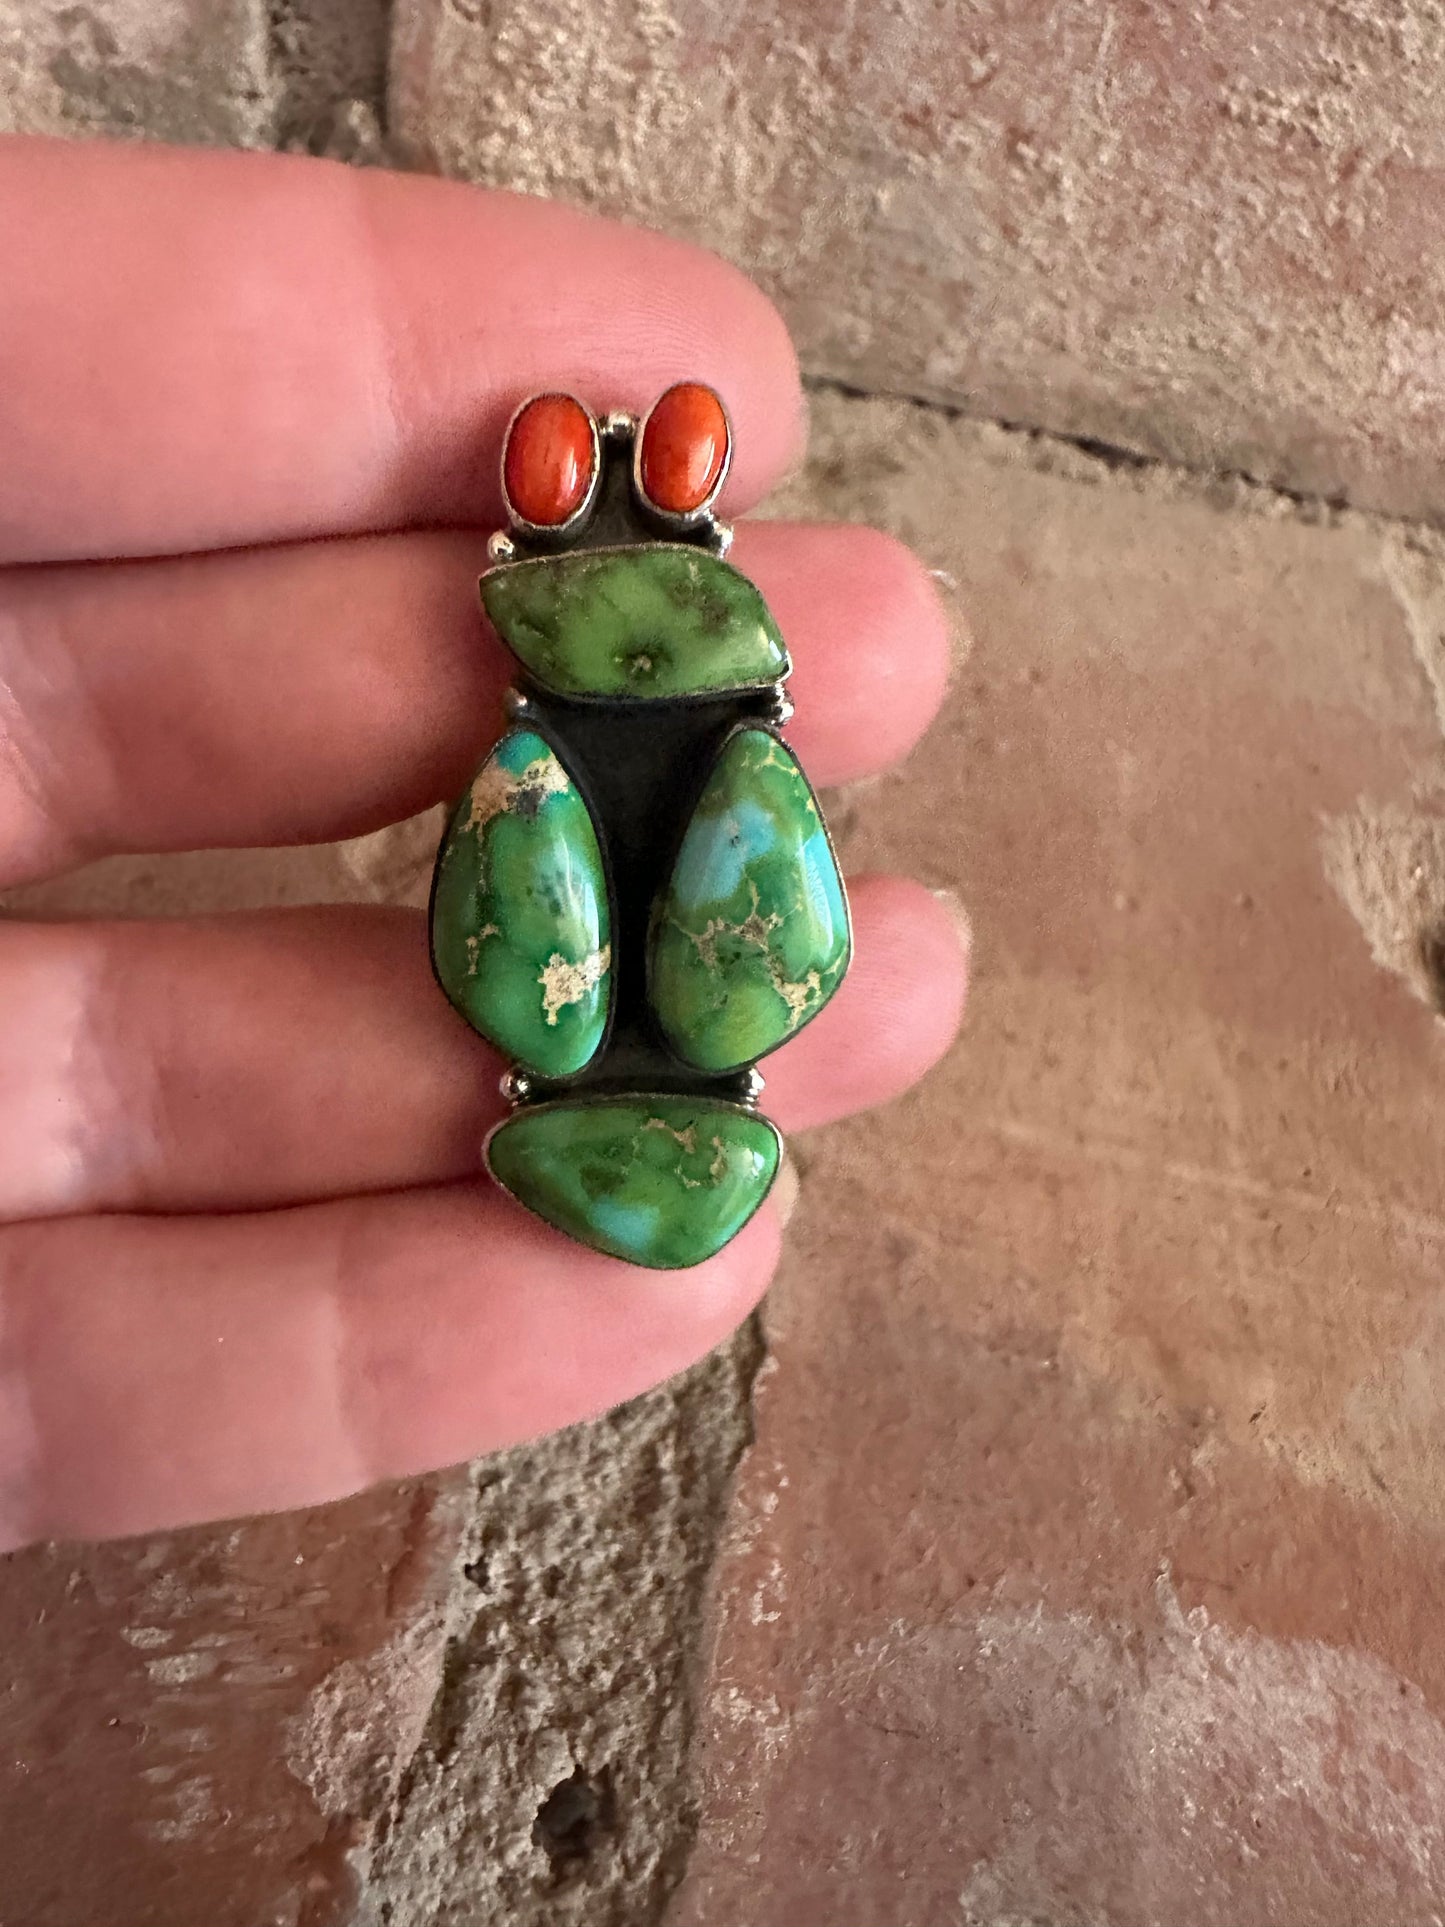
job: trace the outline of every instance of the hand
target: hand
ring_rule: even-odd
[[[683,376],[715,384],[735,415],[736,457],[725,512],[762,496],[799,454],[802,412],[796,367],[779,317],[742,275],[689,247],[527,199],[294,159],[0,140],[0,882],[12,885],[105,853],[308,841],[360,834],[460,791],[496,729],[507,664],[475,609],[483,530],[500,519],[496,473],[502,426],[520,396],[565,384],[601,408],[640,407]],[[752,1307],[773,1272],[780,1233],[769,1207],[717,1258],[689,1273],[652,1274],[579,1249],[533,1220],[480,1174],[480,1140],[499,1109],[496,1056],[463,1028],[431,981],[421,916],[388,908],[323,908],[168,922],[4,923],[0,937],[0,1545],[40,1536],[112,1534],[322,1500],[555,1428],[640,1392],[717,1343]],[[929,578],[896,543],[862,529],[744,526],[733,553],[777,613],[795,658],[796,744],[816,782],[856,779],[899,758],[930,720],[946,676],[945,628]],[[951,918],[920,886],[876,876],[855,881],[856,965],[831,1007],[768,1065],[768,1111],[789,1132],[886,1100],[922,1073],[951,1039],[962,999],[963,961]]]

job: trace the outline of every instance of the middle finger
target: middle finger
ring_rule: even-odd
[[[474,584],[485,550],[474,534],[408,534],[164,560],[13,569],[0,576],[0,884],[14,884],[101,854],[318,841],[363,833],[460,792],[497,727],[510,658],[481,619]],[[946,671],[948,641],[937,595],[923,567],[901,545],[870,529],[758,523],[740,530],[734,557],[771,605],[795,659],[796,745],[815,782],[836,783],[884,768],[908,749],[937,709]]]

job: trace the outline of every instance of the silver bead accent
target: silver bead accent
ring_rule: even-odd
[[[525,1101],[531,1093],[532,1083],[526,1073],[516,1069],[510,1069],[499,1079],[499,1089],[504,1101],[514,1106]]]
[[[603,434],[607,439],[618,442],[630,440],[636,435],[638,424],[638,417],[624,409],[608,413],[601,425]]]
[[[735,532],[732,525],[719,521],[714,523],[710,535],[710,547],[719,560],[727,556],[733,544]]]
[[[521,723],[530,721],[535,716],[535,705],[527,694],[514,686],[509,686],[503,693],[503,713],[510,722]]]
[[[498,530],[489,537],[487,545],[487,554],[490,561],[495,564],[505,563],[514,559],[516,555],[516,546],[512,538],[504,531]]]
[[[765,1088],[765,1079],[756,1067],[752,1067],[745,1074],[741,1099],[744,1104],[756,1105]]]

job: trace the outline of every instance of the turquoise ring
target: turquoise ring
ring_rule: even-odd
[[[754,1216],[778,1172],[783,1141],[758,1108],[764,1081],[755,1067],[824,1009],[849,968],[852,938],[846,892],[818,800],[781,732],[791,715],[788,649],[756,586],[726,560],[732,533],[713,513],[731,459],[732,429],[720,398],[700,383],[669,388],[642,419],[620,412],[598,420],[572,395],[535,395],[513,414],[502,452],[503,495],[511,528],[493,537],[480,589],[484,612],[516,663],[505,732],[451,813],[436,861],[429,922],[433,972],[456,1011],[510,1061],[502,1086],[511,1108],[484,1148],[489,1171],[522,1205],[581,1244],[646,1267],[678,1269],[710,1258]]]

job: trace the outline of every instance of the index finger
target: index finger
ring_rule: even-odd
[[[482,525],[501,518],[496,453],[510,411],[530,391],[566,385],[596,410],[642,409],[676,379],[702,379],[722,393],[734,417],[736,451],[725,507],[744,507],[777,480],[800,446],[802,411],[796,364],[781,318],[750,280],[718,258],[682,243],[528,197],[288,156],[207,152],[0,138],[0,259],[17,268],[0,279],[0,562],[164,553],[423,524]]]

